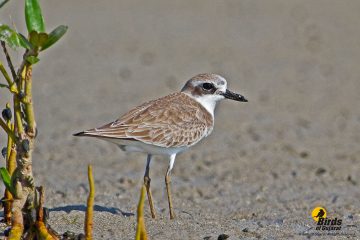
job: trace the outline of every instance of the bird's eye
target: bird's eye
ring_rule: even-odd
[[[214,87],[213,84],[209,83],[203,83],[202,87],[204,88],[202,89],[208,90],[212,89]]]

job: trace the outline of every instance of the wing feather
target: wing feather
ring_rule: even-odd
[[[84,132],[87,135],[102,137],[125,139],[129,139],[155,145],[162,147],[179,147],[191,145],[196,143],[211,132],[213,127],[213,117],[200,103],[183,93],[175,93],[159,99],[151,101],[137,107],[113,122],[105,125],[99,128],[91,129]]]

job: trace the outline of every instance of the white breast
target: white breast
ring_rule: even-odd
[[[214,119],[214,112],[216,105],[216,103],[224,98],[223,96],[219,95],[204,95],[195,97],[190,95],[189,96],[191,97],[201,104],[212,116]]]

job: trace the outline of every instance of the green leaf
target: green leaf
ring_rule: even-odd
[[[19,41],[20,41],[20,45],[25,48],[30,50],[31,49],[33,48],[32,44],[29,41],[25,36],[20,33],[18,33]]]
[[[19,47],[23,47],[27,49],[32,49],[32,44],[21,34],[12,29],[7,25],[0,25],[0,40],[4,41],[13,49],[15,49]]]
[[[66,32],[68,28],[67,26],[61,25],[60,25],[50,33],[47,40],[42,46],[41,51],[46,49],[48,48],[58,41]]]
[[[0,0],[0,8],[4,6],[9,0]]]
[[[0,88],[9,88],[9,86],[5,84],[0,83]]]
[[[20,46],[20,42],[19,37],[16,31],[15,31],[8,26],[6,25],[0,25],[0,40],[5,41],[11,48],[15,49]]]
[[[9,187],[7,186],[11,185],[11,177],[9,173],[5,167],[1,167],[0,170],[0,174],[1,178],[3,181],[6,187]]]
[[[4,184],[9,191],[13,194],[14,192],[14,190],[11,184],[11,177],[8,171],[5,167],[1,167],[0,170],[0,174],[2,181],[3,179]]]
[[[39,0],[25,0],[25,16],[27,28],[29,33],[33,31],[40,32],[38,33],[45,32],[45,26],[43,18],[41,11],[40,5],[38,1]]]
[[[34,64],[35,64],[41,60],[35,56],[28,56],[26,59],[29,63]]]
[[[46,33],[39,33],[38,40],[38,46],[41,47],[43,46],[46,41],[47,43],[48,38],[48,34]]]
[[[35,31],[31,31],[29,35],[29,39],[30,43],[34,46],[38,46],[37,43],[38,45],[39,38],[39,34]]]
[[[47,33],[39,33],[35,31],[32,31],[30,34],[30,43],[35,47],[40,48],[47,42],[48,38],[49,37]]]

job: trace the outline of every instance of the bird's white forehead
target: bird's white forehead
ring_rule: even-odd
[[[190,81],[195,82],[212,82],[217,84],[218,85],[225,85],[227,83],[225,78],[217,74],[211,74],[205,73],[207,74],[199,74],[190,79]]]
[[[183,89],[184,90],[188,88],[190,88],[198,86],[206,82],[213,83],[217,89],[226,90],[227,86],[227,82],[225,78],[217,74],[205,73],[207,74],[199,74],[191,78],[185,85]]]

